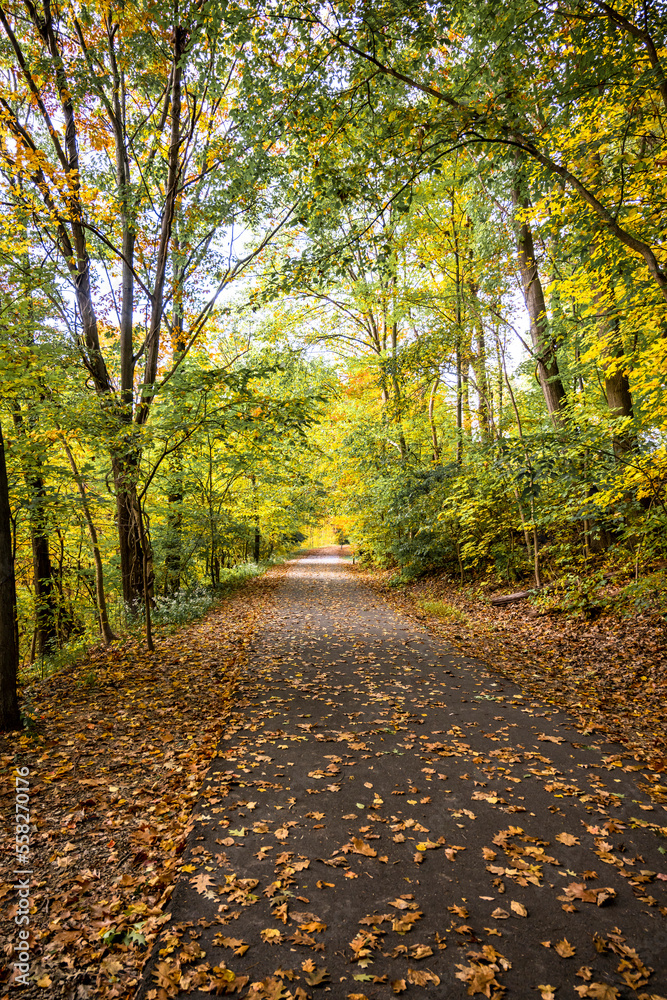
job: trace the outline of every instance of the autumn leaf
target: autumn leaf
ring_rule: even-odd
[[[488,966],[482,966],[478,964],[472,964],[468,967],[457,963],[457,967],[460,971],[456,973],[456,977],[467,984],[467,993],[471,996],[480,993],[490,998],[492,996],[491,987],[498,985],[495,975],[495,969]]]
[[[377,851],[372,848],[372,847],[359,838],[354,837],[352,840],[354,853],[370,857],[377,857]]]
[[[216,934],[213,939],[213,943],[218,946],[232,949],[235,955],[240,956],[246,953],[250,946],[249,944],[240,939],[222,936],[221,934]]]
[[[321,985],[328,976],[328,972],[325,967],[317,968],[314,964],[312,969],[305,969],[302,964],[302,968],[306,973],[305,979],[307,984],[311,986]]]
[[[199,894],[205,893],[211,885],[215,885],[214,879],[206,873],[201,873],[190,880],[191,883],[196,889]]]
[[[262,930],[260,934],[263,941],[270,944],[277,944],[283,942],[283,934],[279,929],[270,927]]]
[[[602,906],[614,900],[617,894],[615,889],[608,887],[589,889],[582,883],[570,883],[564,890],[564,895],[557,897],[561,900],[579,900],[596,904],[598,906]]]
[[[590,982],[592,983],[581,985],[575,985],[574,990],[581,998],[591,998],[591,1000],[616,1000],[619,996],[619,991],[614,987],[602,983]]]
[[[412,945],[410,952],[410,956],[412,959],[419,960],[433,955],[433,950],[430,946],[423,944]]]
[[[573,835],[566,832],[564,832],[557,835],[555,839],[559,842],[565,845],[570,846],[576,845],[580,843],[579,838]]]
[[[562,940],[553,945],[555,951],[563,958],[568,958],[574,956],[576,952],[575,947],[565,939]]]
[[[519,902],[511,901],[510,906],[511,910],[517,915],[521,917],[527,917],[528,913],[527,909],[524,905]]]
[[[436,849],[440,846],[443,846],[437,843],[430,840],[426,840],[428,841],[418,842],[415,846],[417,851],[423,852],[424,851]]]
[[[406,979],[396,979],[391,981],[390,985],[394,994],[399,994],[405,992],[407,989]]]
[[[435,974],[428,970],[416,970],[408,967],[407,980],[414,985],[425,986],[432,984],[436,986],[440,984],[440,978]]]

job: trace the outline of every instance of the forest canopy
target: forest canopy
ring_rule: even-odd
[[[663,4],[582,0],[340,3],[239,2],[105,3],[0,2],[0,418],[0,627],[3,728],[18,724],[15,674],[53,661],[78,643],[113,639],[141,622],[152,644],[151,621],[224,586],[235,574],[293,550],[314,526],[326,523],[362,555],[408,579],[436,569],[465,581],[487,579],[530,586],[615,572],[639,576],[661,566],[667,534],[667,256],[667,55]]]

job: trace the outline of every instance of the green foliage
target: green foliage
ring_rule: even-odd
[[[102,632],[139,628],[142,591],[160,629],[203,615],[218,593],[292,547],[311,528],[328,521],[339,544],[350,538],[361,557],[395,569],[398,582],[443,569],[464,584],[491,579],[528,585],[561,579],[568,610],[595,613],[606,573],[633,576],[632,607],[653,599],[640,581],[667,555],[667,362],[664,210],[667,176],[663,130],[665,25],[652,8],[508,4],[456,2],[447,6],[364,1],[332,5],[203,4],[180,8],[178,27],[167,8],[122,9],[100,34],[99,12],[83,2],[54,9],[50,48],[33,9],[8,8],[0,49],[6,84],[0,129],[4,215],[0,228],[0,416],[7,445],[18,591],[18,626],[25,668],[53,670]],[[120,117],[113,105],[119,90],[133,97]],[[162,41],[179,36],[186,46],[178,56]],[[527,308],[516,299],[519,274]]]

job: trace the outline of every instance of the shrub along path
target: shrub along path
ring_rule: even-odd
[[[204,783],[172,901],[172,919],[163,929],[139,990],[140,997],[209,996],[213,993],[259,998],[432,996],[650,998],[667,996],[667,873],[665,808],[637,787],[657,777],[612,745],[581,735],[564,713],[526,698],[506,680],[452,651],[368,590],[346,563],[324,550],[294,564],[279,585],[256,635],[244,687],[246,727],[226,735]]]

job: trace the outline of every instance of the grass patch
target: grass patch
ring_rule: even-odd
[[[468,624],[468,616],[456,606],[441,600],[421,600],[419,603],[420,607],[429,615],[440,618],[444,620],[464,624]]]

